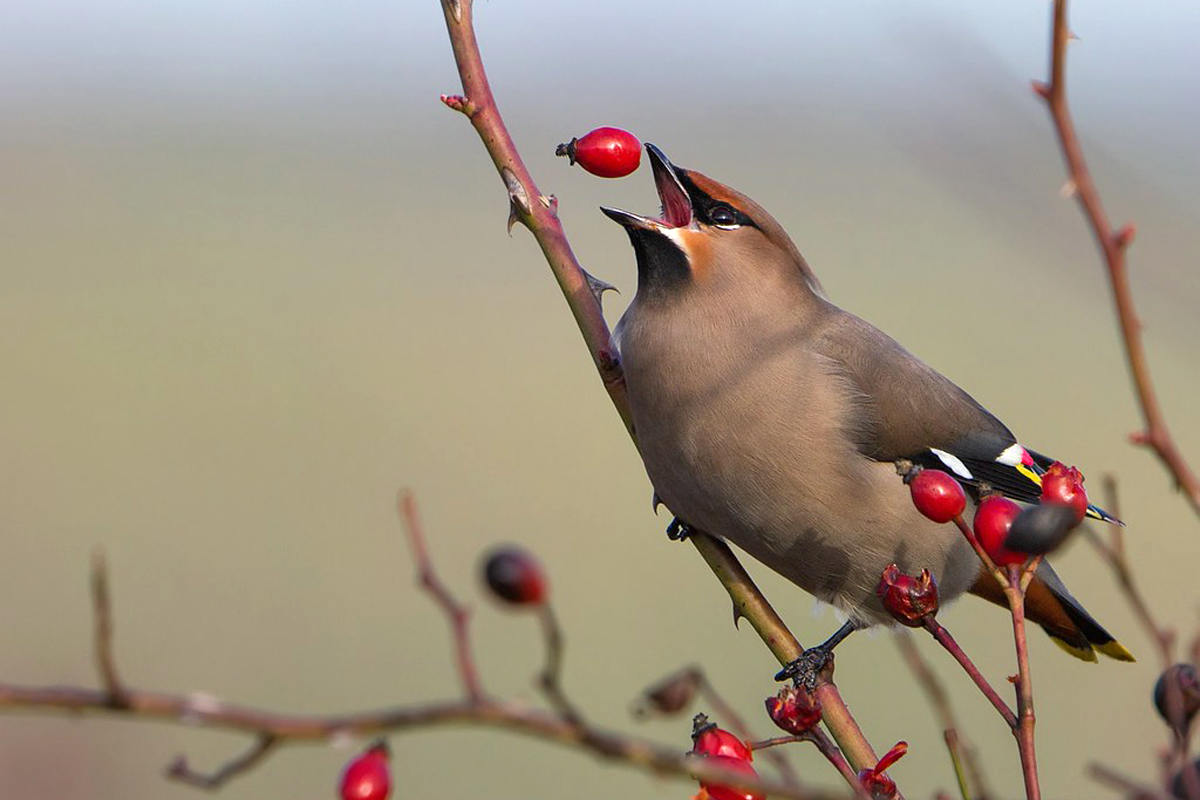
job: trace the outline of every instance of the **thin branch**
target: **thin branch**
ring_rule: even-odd
[[[939,678],[920,653],[911,635],[905,630],[901,630],[895,638],[898,649],[925,693],[943,731],[963,800],[968,800],[973,796],[969,786],[975,786],[975,800],[985,800],[989,795],[973,746],[959,736],[960,726],[946,690]]]
[[[1124,527],[1117,525],[1109,525],[1109,542],[1104,542],[1099,535],[1089,528],[1084,529],[1085,537],[1106,561],[1113,572],[1118,584],[1140,624],[1155,646],[1164,670],[1174,663],[1175,632],[1157,622],[1135,579],[1127,557],[1124,542]],[[1107,506],[1117,518],[1121,517],[1116,478],[1109,473],[1102,477]]]
[[[113,646],[113,627],[106,561],[102,552],[98,549],[93,553],[91,567],[91,589],[94,624],[94,645],[96,665],[102,684],[108,693],[111,705],[119,707],[125,704],[125,689],[119,677],[115,662]]]
[[[1034,735],[1035,719],[1032,685],[1024,615],[1025,587],[1028,581],[1023,581],[1023,572],[1030,575],[1035,567],[1032,563],[1024,569],[1019,565],[1008,566],[1009,588],[1007,593],[1012,615],[1013,629],[1018,665],[1018,675],[1016,684],[1018,725],[1013,729],[1017,740],[1025,785],[1027,800],[1039,800],[1041,796],[1038,778]]]
[[[0,684],[0,711],[62,712],[71,716],[102,715],[245,732],[273,739],[271,747],[287,742],[323,742],[348,736],[361,738],[448,725],[469,725],[510,731],[577,748],[607,758],[624,761],[657,773],[725,781],[734,786],[745,782],[744,776],[719,770],[682,754],[679,750],[598,728],[583,728],[554,714],[517,703],[493,700],[457,700],[325,716],[285,714],[247,706],[234,705],[209,696],[171,694],[127,689],[128,705],[112,707],[105,690],[68,686],[32,687]],[[755,787],[777,797],[800,799],[845,796],[790,788],[773,781],[762,780]],[[237,761],[250,757],[253,749]],[[269,749],[260,742],[256,749]]]
[[[1091,762],[1088,766],[1088,773],[1093,779],[1122,793],[1126,800],[1162,800],[1162,796],[1157,792],[1124,776],[1097,762]]]
[[[924,626],[944,648],[951,654],[1010,727],[1015,729],[1018,723],[1017,716],[982,674],[962,648],[946,629],[933,618],[926,618]]]
[[[1128,277],[1126,252],[1135,235],[1133,225],[1126,225],[1116,232],[1112,229],[1082,151],[1067,101],[1065,75],[1067,45],[1072,37],[1068,27],[1066,0],[1054,0],[1049,83],[1035,82],[1034,89],[1047,103],[1065,160],[1071,186],[1099,246],[1108,272],[1114,303],[1136,396],[1142,412],[1145,429],[1132,437],[1135,442],[1150,447],[1168,470],[1196,513],[1200,515],[1200,480],[1188,465],[1169,431],[1154,388],[1142,337],[1142,327],[1135,308]]]
[[[840,751],[820,728],[814,727],[801,736],[802,738],[813,743],[821,753],[837,770],[855,791],[856,796],[865,800],[870,800],[870,796],[859,779],[857,773]]]
[[[399,510],[417,565],[417,577],[419,585],[429,593],[448,618],[453,634],[458,669],[466,694],[470,700],[478,702],[484,695],[471,649],[468,633],[469,610],[457,601],[437,575],[429,557],[414,498],[410,492],[402,491],[399,497]]]
[[[539,191],[503,121],[485,71],[473,25],[473,0],[440,0],[464,94],[442,97],[447,106],[466,115],[479,135],[509,194],[510,222],[519,221],[529,229],[541,249],[577,323],[606,391],[636,445],[622,369],[598,300],[591,287],[588,276],[575,257],[558,218],[556,199]],[[742,612],[782,664],[790,663],[803,651],[797,642],[768,604],[729,549],[714,538],[698,533],[689,538],[738,604],[740,597],[746,606]],[[871,767],[877,759],[833,683],[819,688],[826,725],[856,768]],[[736,588],[725,582],[724,574],[745,576]]]
[[[563,654],[563,637],[555,615],[549,602],[544,602],[539,605],[539,615],[546,654],[545,665],[539,677],[539,685],[553,707],[566,720],[581,724],[583,717],[566,695],[561,686],[561,674]]]
[[[192,770],[185,757],[181,755],[171,764],[166,773],[169,778],[196,787],[211,790],[217,789],[233,778],[249,770],[266,758],[280,741],[276,736],[269,734],[261,734],[253,745],[239,756],[229,761],[213,772],[207,773]]]

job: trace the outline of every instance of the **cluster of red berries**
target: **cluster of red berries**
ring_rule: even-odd
[[[1083,477],[1077,469],[1056,462],[1043,474],[1040,505],[1025,509],[1012,500],[997,494],[988,495],[979,502],[973,522],[973,532],[983,548],[998,566],[1024,563],[1029,556],[1048,552],[1062,543],[1068,533],[1084,519],[1089,507],[1087,495],[1083,487]],[[935,522],[944,523],[960,518],[966,507],[966,498],[961,483],[944,471],[924,468],[908,478],[913,503],[922,514]]]
[[[693,720],[693,754],[704,759],[708,763],[757,781],[758,773],[750,763],[753,759],[752,749],[742,739],[710,722],[704,714],[699,714]],[[765,800],[765,795],[756,791],[748,791],[702,780],[700,797],[706,797],[712,800]]]

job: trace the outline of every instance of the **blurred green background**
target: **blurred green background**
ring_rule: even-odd
[[[8,682],[93,682],[86,573],[90,550],[101,545],[111,561],[120,667],[130,683],[300,712],[329,712],[447,697],[457,692],[444,621],[414,585],[393,502],[400,486],[416,491],[441,573],[474,607],[479,662],[492,692],[529,698],[541,655],[534,621],[495,609],[479,593],[476,557],[494,541],[524,542],[544,560],[568,640],[566,685],[593,721],[687,747],[687,718],[636,725],[628,701],[663,673],[695,661],[759,729],[775,665],[753,632],[731,627],[727,598],[690,547],[669,544],[650,508],[650,488],[531,237],[519,227],[506,237],[503,190],[472,128],[436,98],[460,90],[436,1],[320,3],[53,0],[11,10],[0,32],[0,376],[3,579],[0,583],[0,678]],[[603,203],[649,212],[657,205],[645,170],[624,181],[597,180],[553,157],[554,145],[603,123],[627,127],[671,156],[753,195],[786,226],[836,301],[879,325],[973,393],[1032,445],[1099,476],[1118,474],[1133,561],[1153,606],[1189,640],[1197,625],[1199,526],[1152,457],[1125,441],[1138,424],[1099,259],[1075,205],[1058,194],[1064,175],[1047,117],[1027,82],[1044,74],[1049,5],[1043,0],[723,4],[620,1],[580,4],[506,0],[478,5],[479,36],[503,112],[542,190],[558,195],[561,215],[584,266],[625,291],[607,299],[613,322],[633,290],[633,257],[623,233],[595,210]],[[1200,462],[1196,233],[1200,226],[1199,8],[1193,3],[1130,4],[1077,2],[1068,78],[1079,128],[1114,221],[1137,220],[1132,275],[1161,398],[1183,450]],[[1087,666],[1063,656],[1039,633],[1032,638],[1043,781],[1048,797],[1103,796],[1082,770],[1092,758],[1149,781],[1166,734],[1148,703],[1157,660],[1100,560],[1079,542],[1056,560],[1075,594],[1143,660]],[[196,798],[160,775],[177,753],[212,768],[245,745],[240,736],[158,724],[5,715],[0,721],[0,797]],[[486,731],[440,729],[394,737],[397,798],[682,798],[695,790],[537,741]],[[839,651],[839,685],[877,748],[908,739],[912,753],[892,771],[911,798],[953,785],[939,730],[887,632],[856,636]],[[291,746],[223,791],[224,798],[331,797],[347,748]],[[924,641],[1002,797],[1020,793],[1015,749],[1004,725],[949,661]],[[1014,670],[1006,615],[967,600],[943,616],[994,682]],[[766,592],[809,644],[833,630],[833,615],[812,616],[809,597],[751,563]],[[794,759],[812,783],[837,786],[832,770],[801,747]]]

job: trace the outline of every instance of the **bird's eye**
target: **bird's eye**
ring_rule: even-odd
[[[723,205],[716,205],[710,211],[709,217],[714,225],[726,229],[731,229],[739,227],[736,216],[733,210],[727,206]]]

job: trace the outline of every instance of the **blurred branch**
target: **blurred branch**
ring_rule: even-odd
[[[964,800],[986,800],[990,795],[985,783],[974,748],[970,743],[962,739],[959,734],[960,726],[947,692],[939,678],[920,653],[911,635],[905,630],[899,630],[895,639],[902,656],[925,693],[943,731],[946,744],[953,764],[961,795]],[[974,795],[970,790],[971,785],[975,787]]]
[[[469,610],[458,602],[437,575],[428,554],[423,532],[414,500],[410,492],[404,491],[399,495],[398,507],[417,566],[417,577],[419,585],[431,596],[447,617],[454,637],[457,666],[468,699],[478,701],[482,699],[483,692],[471,651],[468,633]]]
[[[215,789],[261,763],[283,743],[327,742],[350,736],[364,737],[451,724],[465,724],[503,729],[570,746],[660,774],[685,776],[797,800],[846,796],[803,790],[793,781],[749,780],[741,773],[719,768],[672,748],[584,724],[558,688],[554,655],[547,669],[556,690],[555,713],[486,697],[474,669],[463,609],[437,577],[427,551],[412,495],[401,493],[399,507],[416,563],[420,584],[443,611],[455,635],[464,699],[331,715],[296,715],[231,704],[210,695],[165,693],[142,690],[119,684],[111,644],[112,617],[103,559],[93,561],[92,592],[98,670],[104,689],[73,686],[29,686],[0,683],[0,712],[27,711],[77,716],[95,714],[247,733],[257,737],[253,745],[211,773],[195,771],[181,755],[167,768],[168,777],[200,788]]]
[[[472,0],[441,0],[449,38],[462,84],[463,95],[442,95],[442,101],[450,108],[464,114],[474,127],[507,189],[510,209],[509,224],[520,222],[533,234],[563,293],[609,396],[636,445],[622,369],[596,294],[592,290],[588,275],[575,257],[557,215],[557,200],[539,191],[501,117],[485,71],[474,28]],[[768,604],[729,548],[717,539],[697,531],[689,539],[727,589],[741,615],[745,616],[784,666],[799,657],[802,648]],[[851,716],[834,685],[822,687],[821,703],[826,710],[825,721],[836,741],[857,769],[875,765],[876,755]]]
[[[1156,647],[1163,670],[1174,662],[1175,631],[1158,623],[1135,579],[1127,558],[1124,542],[1124,527],[1117,525],[1108,525],[1110,539],[1107,543],[1093,530],[1087,527],[1083,529],[1085,537],[1106,561],[1113,572],[1119,587],[1144,630]],[[1107,506],[1118,519],[1121,515],[1116,479],[1112,474],[1105,474],[1102,479],[1105,490]]]
[[[1068,186],[1077,199],[1100,247],[1108,272],[1116,311],[1136,396],[1142,412],[1145,429],[1131,436],[1134,442],[1151,447],[1168,470],[1196,513],[1200,515],[1200,480],[1187,463],[1170,433],[1153,385],[1142,337],[1142,327],[1135,308],[1128,278],[1126,252],[1134,237],[1135,229],[1130,223],[1116,231],[1112,229],[1082,151],[1067,100],[1065,79],[1066,49],[1072,37],[1067,24],[1067,0],[1054,0],[1049,82],[1034,81],[1034,89],[1047,103],[1066,163],[1069,177]]]

